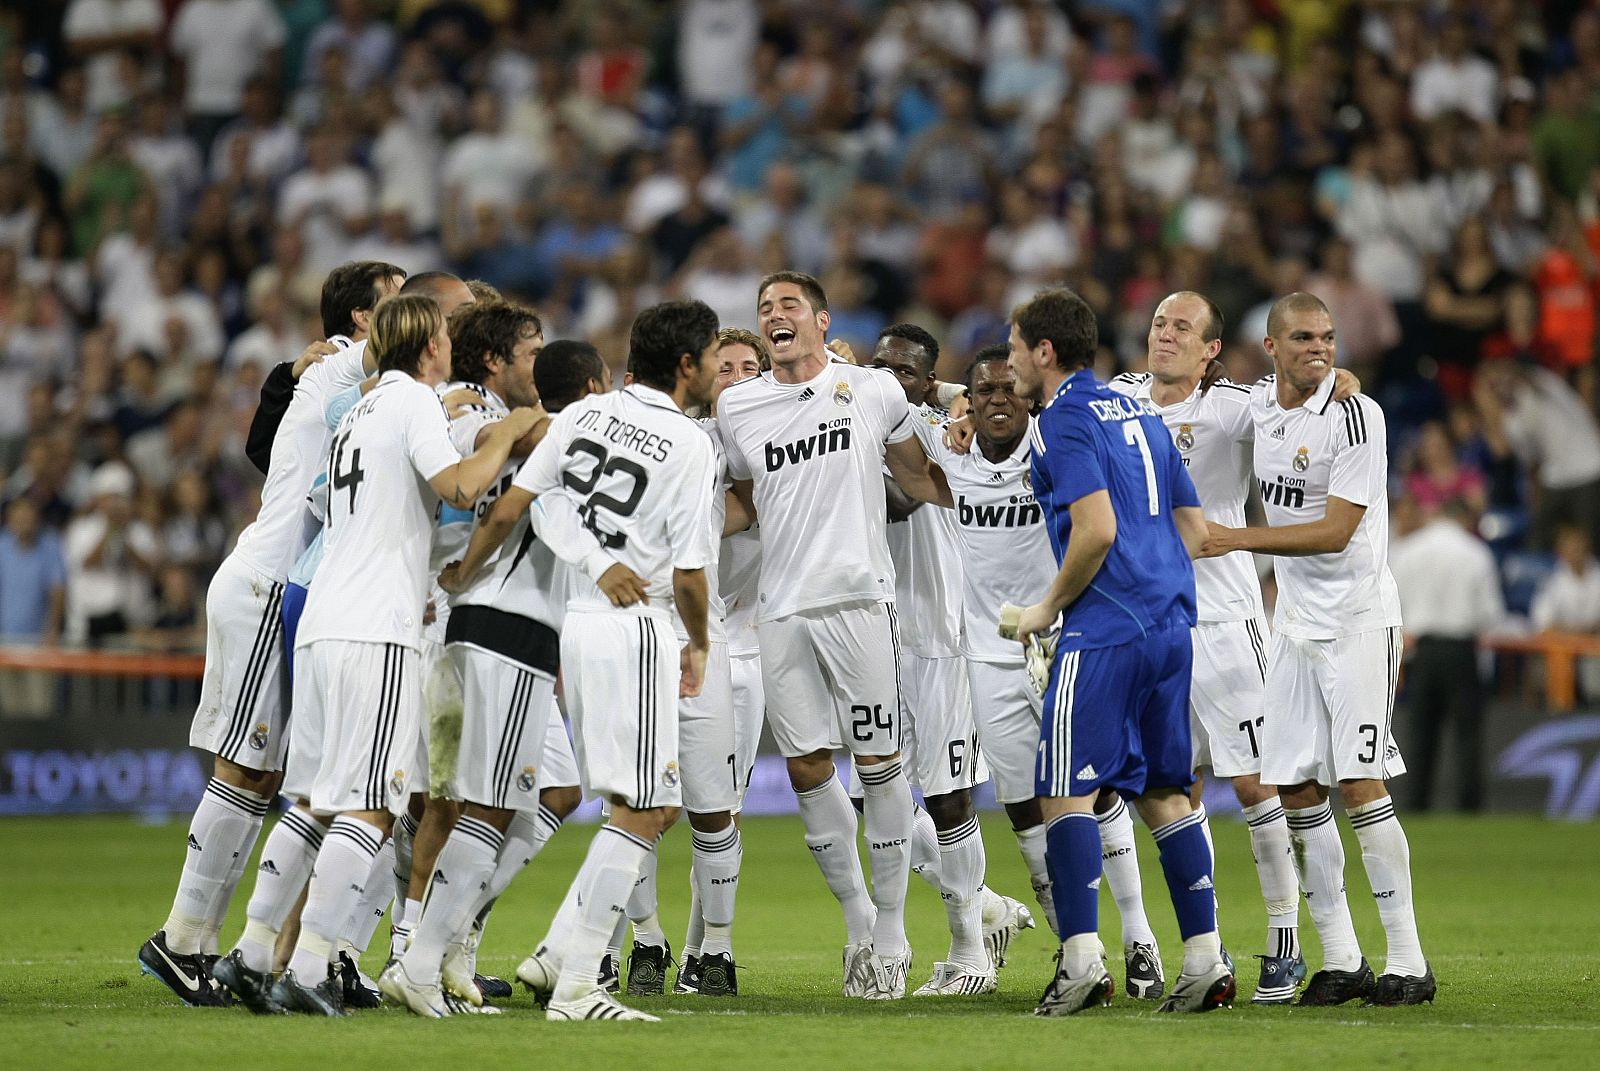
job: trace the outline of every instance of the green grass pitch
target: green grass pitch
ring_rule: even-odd
[[[1037,1020],[1028,1014],[1051,973],[1051,940],[1037,929],[1020,937],[994,997],[871,1004],[839,997],[841,925],[835,906],[803,847],[797,819],[756,819],[745,828],[745,867],[735,934],[742,996],[724,1001],[671,996],[636,1001],[666,1019],[662,1024],[547,1024],[520,991],[503,1016],[428,1022],[389,1007],[341,1021],[254,1018],[241,1010],[188,1010],[136,969],[135,949],[166,914],[183,849],[183,824],[152,826],[121,818],[11,819],[0,824],[6,896],[0,926],[0,1065],[16,1069],[216,1067],[433,1068],[701,1066],[741,1071],[771,1067],[1051,1068],[1152,1066],[1173,1067],[1495,1067],[1596,1066],[1600,1056],[1600,825],[1551,824],[1530,819],[1458,819],[1408,818],[1422,937],[1440,982],[1439,1004],[1421,1008],[1253,1009],[1248,1004],[1263,921],[1245,828],[1232,820],[1215,823],[1223,934],[1242,968],[1239,1006],[1204,1016],[1157,1017],[1149,1005],[1119,996],[1112,1007],[1065,1020]],[[564,829],[496,909],[483,950],[481,968],[507,976],[538,937],[587,847],[593,826]],[[943,912],[935,893],[913,876],[907,917],[914,946],[913,988],[947,949]],[[662,914],[670,933],[681,934],[687,902],[688,834],[681,823],[666,839],[662,864]],[[1172,978],[1181,949],[1152,844],[1141,833],[1146,901]],[[1028,901],[1025,874],[1002,818],[985,820],[991,885]],[[1381,961],[1382,936],[1360,872],[1359,851],[1346,830],[1352,907],[1365,951]],[[1114,909],[1106,895],[1102,915],[1107,947],[1120,947]],[[236,935],[249,889],[248,875],[224,938]],[[1308,917],[1301,912],[1309,960],[1319,960]],[[376,974],[383,953],[376,946],[364,966]]]

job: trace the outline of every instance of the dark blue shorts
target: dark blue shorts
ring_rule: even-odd
[[[1155,788],[1186,788],[1192,783],[1189,696],[1192,662],[1192,639],[1187,625],[1155,631],[1141,639],[1121,646],[1057,652],[1045,696],[1036,771],[1036,789],[1039,796],[1087,796],[1107,786],[1131,797]]]
[[[286,667],[292,681],[295,641],[299,620],[303,612],[308,593],[307,588],[291,582],[285,585],[281,608],[283,626],[282,633]]]

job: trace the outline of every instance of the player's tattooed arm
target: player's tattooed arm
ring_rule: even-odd
[[[1280,556],[1304,556],[1343,552],[1364,516],[1366,507],[1330,495],[1324,517],[1314,522],[1276,527],[1230,528],[1207,521],[1209,535],[1197,557],[1210,558],[1237,551],[1249,551]]]
[[[515,410],[489,428],[489,437],[473,454],[439,473],[430,480],[430,485],[449,505],[468,510],[498,477],[516,442],[531,431],[539,419],[545,419],[542,410],[523,407]]]
[[[448,564],[440,575],[439,584],[447,592],[456,595],[471,585],[486,562],[503,544],[518,520],[533,502],[535,496],[514,484],[499,496],[493,509],[474,527],[468,547],[461,560]]]
[[[732,482],[725,494],[726,512],[722,534],[724,538],[735,533],[746,530],[756,523],[756,511],[753,500],[753,483],[749,480],[737,480]]]
[[[530,455],[544,437],[550,426],[550,419],[540,403],[530,407],[538,416],[532,428],[514,443],[511,449],[511,456],[515,458],[524,458]],[[451,399],[461,395],[474,393],[462,390],[450,392],[444,399],[448,415],[453,420],[459,411],[451,409]],[[493,425],[489,424],[480,429],[475,439],[475,449],[483,447],[486,443]]]
[[[1062,612],[1081,596],[1102,566],[1116,538],[1117,522],[1109,494],[1106,490],[1097,490],[1074,501],[1069,507],[1071,530],[1058,572],[1049,590],[1041,601],[1023,610],[1018,622],[1018,638],[1025,647],[1033,635],[1048,632]]]
[[[943,470],[929,459],[918,439],[914,436],[898,443],[891,444],[886,448],[885,459],[891,475],[905,493],[918,500],[954,509],[954,501]]]

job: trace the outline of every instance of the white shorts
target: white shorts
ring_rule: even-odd
[[[283,585],[256,571],[232,555],[223,562],[209,585],[206,601],[206,650],[200,700],[189,735],[189,744],[255,771],[276,771],[285,767],[289,687],[282,640],[282,611]]]
[[[1367,779],[1383,780],[1405,773],[1405,764],[1391,734],[1395,688],[1401,659],[1401,628],[1389,627],[1330,640],[1304,640],[1277,634],[1273,637],[1263,703],[1266,716],[1261,739],[1261,780],[1266,785],[1293,786],[1312,781],[1330,787],[1344,780]]]
[[[682,768],[682,794],[684,809],[694,813],[707,814],[736,809],[740,786],[737,762],[730,659],[725,641],[712,640],[710,646],[701,694],[693,699],[679,699],[679,757]]]
[[[1036,796],[1035,768],[1040,741],[1042,699],[1034,687],[1024,664],[1002,664],[969,660],[967,668],[972,707],[980,744],[994,781],[996,802],[1003,804],[1022,803]]]
[[[580,787],[581,781],[568,729],[553,701],[551,715],[547,722],[545,742],[539,766],[538,786],[540,791],[552,788]]]
[[[907,772],[912,783],[926,796],[940,796],[967,789],[988,780],[988,769],[982,759],[969,690],[965,659],[960,657],[928,658],[903,652],[901,669],[903,730]]]
[[[314,814],[388,810],[398,816],[406,807],[413,771],[409,769],[421,730],[420,656],[417,650],[400,644],[317,639],[297,649],[294,697],[296,716],[285,793],[306,800]]]
[[[666,617],[574,609],[567,614],[560,638],[565,697],[571,718],[575,752],[585,794],[604,798],[617,797],[634,810],[682,805],[678,745],[679,646]]]
[[[759,652],[730,655],[730,674],[735,736],[735,779],[737,783],[738,799],[735,807],[742,807],[743,798],[748,788],[756,757],[765,720],[765,695]]]
[[[849,606],[799,614],[758,625],[763,681],[773,736],[781,753],[788,758],[843,746],[859,756],[889,756],[901,750],[897,627],[892,603],[856,603]]]
[[[469,645],[453,644],[446,648],[448,660],[460,677],[463,701],[459,742],[452,773],[442,784],[444,797],[501,809],[532,810],[538,808],[539,769],[546,746],[548,725],[555,713],[553,677]]]
[[[1216,777],[1228,778],[1261,772],[1260,738],[1264,720],[1262,698],[1267,669],[1266,638],[1269,633],[1263,617],[1237,621],[1202,623],[1191,630],[1194,654],[1190,698],[1193,767],[1197,770],[1209,765]]]

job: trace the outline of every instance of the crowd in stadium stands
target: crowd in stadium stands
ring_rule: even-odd
[[[1252,381],[1269,368],[1259,344],[1270,298],[1298,288],[1319,293],[1334,310],[1341,358],[1389,412],[1398,531],[1411,531],[1455,501],[1499,556],[1511,609],[1564,628],[1596,629],[1600,586],[1600,431],[1596,427],[1596,307],[1600,291],[1600,9],[1592,0],[677,0],[37,0],[0,12],[0,623],[6,642],[193,645],[207,579],[254,508],[260,481],[241,448],[263,373],[321,335],[315,297],[329,267],[359,257],[480,278],[540,309],[547,338],[585,336],[620,370],[632,313],[668,295],[705,299],[728,324],[751,326],[760,274],[791,266],[820,276],[833,303],[833,333],[864,352],[884,325],[910,318],[943,340],[942,376],[955,379],[978,346],[1004,340],[1009,307],[1042,284],[1064,280],[1100,314],[1104,373],[1141,366],[1152,307],[1169,290],[1206,292],[1226,315],[1225,360],[1236,379]]]

